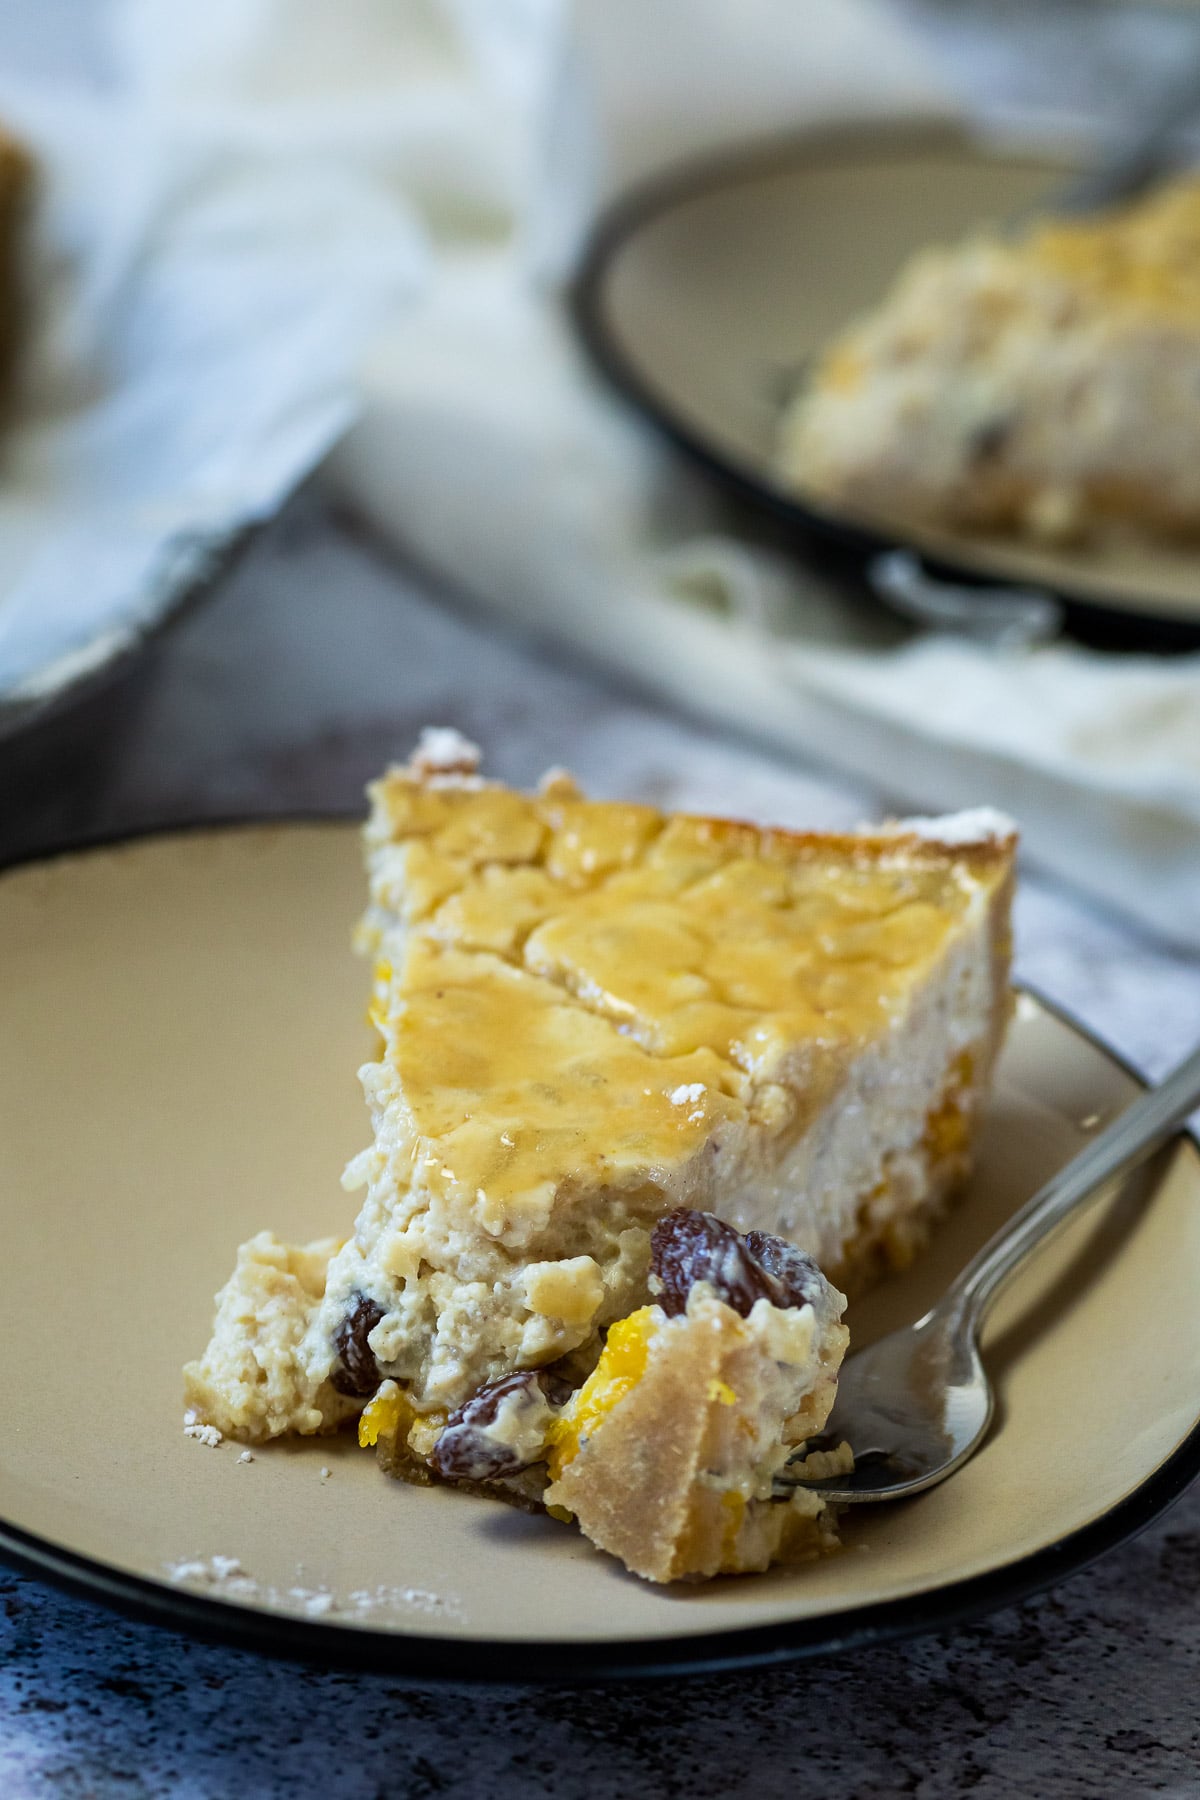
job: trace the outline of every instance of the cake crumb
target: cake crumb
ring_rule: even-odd
[[[180,1562],[169,1566],[169,1572],[172,1580],[177,1582],[196,1581],[203,1581],[209,1579],[210,1571],[202,1561],[193,1560]]]
[[[219,1429],[213,1425],[188,1422],[183,1427],[184,1435],[209,1447],[214,1448],[220,1446],[223,1441],[223,1435]]]
[[[825,1451],[811,1451],[806,1455],[791,1459],[788,1470],[806,1481],[821,1481],[852,1474],[855,1466],[853,1451],[848,1443],[844,1440],[833,1449]]]
[[[238,1463],[243,1464],[253,1463],[255,1459],[251,1451],[247,1449],[242,1451],[237,1459]]]
[[[416,1588],[406,1588],[399,1591],[398,1598],[406,1605],[431,1613],[436,1613],[448,1610],[454,1610],[453,1603],[430,1591]]]
[[[328,1590],[312,1590],[301,1587],[289,1589],[288,1598],[297,1601],[306,1616],[314,1618],[323,1617],[334,1610],[336,1605],[335,1596]]]
[[[227,1599],[261,1606],[315,1620],[328,1617],[363,1621],[374,1619],[404,1620],[415,1612],[431,1616],[462,1618],[466,1616],[461,1600],[422,1589],[381,1586],[374,1589],[358,1589],[341,1598],[333,1588],[305,1584],[303,1567],[296,1567],[297,1584],[284,1588],[261,1582],[247,1572],[237,1557],[215,1554],[205,1559],[193,1558],[165,1564],[166,1577],[174,1584],[187,1586]]]

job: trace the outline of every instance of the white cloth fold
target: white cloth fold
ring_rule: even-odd
[[[115,18],[113,91],[96,97],[97,118],[124,126],[106,145],[0,84],[0,105],[29,126],[61,179],[55,241],[82,256],[83,282],[49,270],[64,297],[47,329],[37,378],[71,408],[101,396],[82,436],[47,440],[73,477],[60,523],[74,535],[40,586],[5,563],[9,523],[0,499],[0,687],[40,632],[61,636],[64,576],[112,533],[110,587],[148,582],[162,546],[199,526],[202,541],[272,506],[352,416],[349,360],[363,346],[358,420],[331,460],[329,479],[386,534],[504,616],[571,641],[664,694],[851,771],[922,811],[988,800],[1017,815],[1033,858],[1179,943],[1200,948],[1200,660],[1105,659],[1066,645],[1006,655],[950,638],[875,636],[808,572],[725,530],[709,490],[593,378],[565,323],[558,288],[599,201],[634,178],[712,145],[845,114],[945,111],[950,104],[920,42],[883,0],[655,0],[342,0],[220,0],[182,11],[175,0],[124,0]]]

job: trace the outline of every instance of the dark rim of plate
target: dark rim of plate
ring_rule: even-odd
[[[671,1639],[608,1641],[448,1639],[283,1617],[200,1595],[112,1567],[0,1519],[0,1558],[20,1572],[41,1578],[77,1596],[98,1601],[133,1619],[190,1633],[200,1638],[297,1661],[382,1672],[418,1683],[571,1684],[727,1672],[840,1653],[945,1629],[1022,1600],[1072,1575],[1147,1527],[1200,1476],[1200,1421],[1174,1452],[1117,1505],[1071,1534],[1007,1566],[912,1597],[882,1601],[821,1617]],[[74,841],[12,859],[0,868],[0,876],[57,858],[131,846],[161,838],[303,826],[349,827],[352,816],[320,811],[166,824]],[[1143,1088],[1147,1082],[1123,1057],[1065,1010],[1024,984],[1023,991]],[[1200,1155],[1200,1138],[1183,1129],[1169,1143],[1173,1150],[1186,1143]]]
[[[967,589],[1028,588],[1030,578],[968,567],[905,540],[903,533],[828,510],[773,482],[685,418],[655,384],[652,376],[628,351],[606,315],[607,284],[625,250],[643,229],[684,202],[799,160],[812,163],[877,156],[882,149],[988,146],[960,124],[946,119],[901,119],[822,125],[803,132],[698,158],[649,179],[612,203],[592,229],[569,292],[570,314],[586,351],[603,377],[677,448],[727,490],[786,527],[804,555],[804,540],[819,539],[855,571],[859,588],[870,591],[864,574],[867,564],[887,551],[913,549],[932,576]],[[1061,603],[1065,627],[1098,647],[1185,650],[1200,646],[1200,595],[1195,619],[1159,610],[1149,598],[1134,609],[1076,586],[1040,580],[1035,584]],[[996,156],[1020,161],[1021,151],[996,149]]]

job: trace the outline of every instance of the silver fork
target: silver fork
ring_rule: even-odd
[[[994,1395],[978,1349],[980,1329],[1000,1289],[1038,1246],[1106,1181],[1132,1169],[1157,1149],[1200,1102],[1200,1052],[1199,1048],[1158,1086],[1146,1092],[1045,1184],[973,1258],[937,1304],[924,1317],[850,1357],[841,1372],[835,1404],[820,1445],[848,1442],[855,1454],[854,1474],[817,1482],[782,1469],[776,1483],[777,1492],[804,1485],[837,1503],[883,1502],[912,1496],[940,1482],[960,1467],[983,1443],[994,1411]]]

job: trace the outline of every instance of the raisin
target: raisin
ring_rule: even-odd
[[[969,436],[967,448],[968,456],[973,463],[980,464],[994,460],[1004,453],[1012,436],[1014,422],[1010,417],[996,416],[979,424]]]
[[[709,1282],[720,1299],[746,1318],[760,1297],[780,1305],[781,1289],[772,1276],[756,1261],[737,1232],[710,1213],[680,1207],[657,1222],[651,1236],[651,1267],[657,1279],[657,1299],[669,1317],[685,1313],[689,1293],[696,1282]]]
[[[514,1447],[490,1436],[486,1428],[495,1422],[502,1404],[509,1396],[524,1395],[530,1404],[541,1398],[560,1406],[571,1390],[560,1378],[535,1370],[519,1370],[485,1385],[451,1414],[430,1455],[431,1467],[447,1480],[490,1480],[516,1474],[542,1456],[524,1458]]]
[[[821,1275],[812,1259],[782,1239],[755,1230],[743,1237],[714,1215],[681,1207],[659,1221],[651,1235],[651,1262],[657,1299],[669,1317],[685,1313],[689,1293],[696,1282],[708,1282],[720,1299],[745,1318],[761,1297],[781,1309],[809,1304],[820,1291]]]
[[[568,1375],[562,1371],[561,1364],[551,1364],[543,1367],[535,1373],[545,1399],[552,1407],[560,1408],[566,1404],[579,1382],[573,1382]]]
[[[373,1300],[358,1294],[350,1311],[345,1315],[334,1336],[334,1345],[341,1363],[331,1374],[331,1384],[340,1393],[353,1398],[371,1395],[379,1383],[380,1375],[378,1365],[368,1343],[369,1335],[384,1316],[384,1309]]]
[[[752,1256],[781,1287],[785,1296],[784,1305],[798,1307],[815,1302],[822,1290],[823,1278],[817,1264],[811,1257],[783,1239],[753,1229],[745,1237],[745,1243]]]

